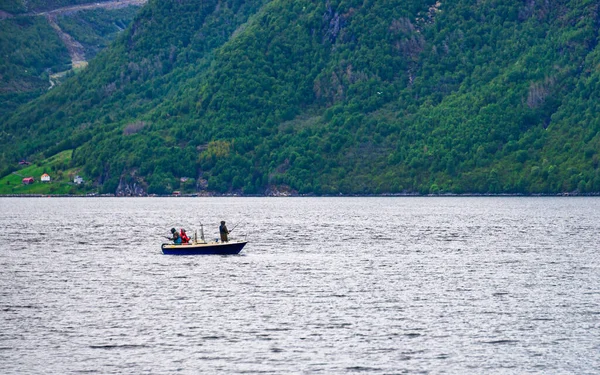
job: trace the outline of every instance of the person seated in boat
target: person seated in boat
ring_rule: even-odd
[[[168,237],[169,240],[173,241],[174,244],[181,244],[182,242],[182,240],[179,234],[176,230],[175,228],[171,228],[172,238],[170,238]]]
[[[220,236],[221,242],[228,242],[228,234],[230,233],[226,226],[225,221],[221,221],[221,225],[219,227]]]
[[[181,228],[180,236],[182,244],[189,244],[190,240],[190,239],[187,235],[185,229]]]

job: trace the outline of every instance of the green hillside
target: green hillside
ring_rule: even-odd
[[[55,10],[67,6],[100,3],[91,0],[35,1],[26,2],[13,0],[0,2],[0,19],[0,55],[4,58],[0,59],[0,121],[11,114],[19,106],[46,93],[51,86],[60,82],[63,76],[71,74],[71,61],[67,47],[45,17],[34,13],[42,11]],[[60,28],[83,46],[86,59],[92,59],[101,49],[106,48],[131,21],[140,7],[133,6],[117,9],[95,9],[57,13],[56,21]]]
[[[49,158],[33,164],[27,165],[22,165],[16,170],[0,179],[0,194],[5,195],[40,194],[65,194],[82,195],[91,192],[95,192],[94,188],[91,184],[84,181],[80,184],[74,184],[74,178],[79,175],[79,169],[70,167],[72,151],[68,150],[57,154]],[[48,182],[41,182],[41,176],[46,173],[52,179]],[[23,179],[32,177],[34,179],[33,183],[27,184],[23,183]]]
[[[108,46],[117,36],[120,32],[126,28],[133,19],[139,10],[139,7],[132,6],[124,8],[110,10],[102,9],[98,9],[86,11],[82,11],[72,14],[66,14],[59,17],[58,22],[61,28],[84,46],[86,58],[90,60],[100,51]]]
[[[0,61],[0,117],[11,112],[20,105],[45,92],[49,86],[49,71],[57,72],[69,69],[69,55],[67,49],[54,31],[43,17],[14,17],[0,20],[0,53],[3,57]]]
[[[599,155],[600,145],[598,110],[599,83],[598,6],[594,2],[566,1],[557,2],[467,1],[430,2],[415,1],[223,1],[197,0],[181,2],[150,1],[109,49],[100,52],[87,69],[35,101],[21,106],[0,128],[0,176],[9,175],[23,157],[36,162],[65,150],[75,149],[70,164],[98,186],[99,192],[110,193],[136,185],[147,193],[166,194],[179,189],[223,193],[266,194],[282,190],[310,194],[459,193],[523,194],[600,193]]]

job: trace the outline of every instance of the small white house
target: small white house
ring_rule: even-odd
[[[44,182],[50,182],[51,180],[50,176],[48,174],[44,173],[41,177],[41,181]]]
[[[84,182],[83,178],[79,176],[75,176],[74,181],[75,184],[80,185]]]

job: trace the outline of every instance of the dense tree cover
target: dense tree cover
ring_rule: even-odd
[[[117,36],[122,31],[127,27],[139,10],[139,7],[133,6],[110,10],[100,9],[70,13],[58,17],[57,21],[62,30],[71,36],[85,47],[85,51],[86,59],[91,59],[101,50],[107,47]]]
[[[68,50],[55,31],[51,27],[45,17],[28,14],[0,19],[0,54],[4,57],[0,61],[0,119],[11,114],[17,107],[45,93],[50,86],[49,77],[53,74],[70,71],[71,67]],[[128,7],[111,10],[96,10],[72,12],[57,18],[61,28],[75,39],[84,45],[88,59],[93,57],[100,50],[105,48],[131,21],[140,7]],[[49,6],[74,5],[82,2],[66,1],[60,3],[50,2],[37,2]],[[4,8],[13,3],[9,1]],[[28,2],[31,7],[33,2]]]
[[[58,71],[65,70],[70,61],[67,49],[56,34],[43,17],[29,17],[22,16],[0,20],[0,65],[0,118],[4,115],[30,99],[31,95],[36,96],[49,87],[48,76],[48,71],[53,70]]]
[[[143,184],[149,193],[165,194],[177,189],[261,194],[273,186],[286,186],[305,194],[442,193],[491,193],[550,194],[566,192],[600,193],[598,97],[599,93],[598,8],[596,3],[573,1],[533,1],[525,3],[497,0],[475,3],[463,0],[445,2],[332,0],[325,2],[280,0],[248,1],[199,0],[180,2],[151,1],[111,48],[99,54],[88,69],[30,105],[23,105],[0,129],[2,174],[6,174],[18,158],[43,158],[74,147],[72,162],[97,182],[103,192],[113,192],[125,181]]]
[[[15,0],[2,0],[4,1],[0,1],[0,11],[7,12],[9,15],[23,13],[27,11],[25,5],[23,1]]]

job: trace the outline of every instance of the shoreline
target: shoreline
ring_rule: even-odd
[[[112,194],[90,195],[54,194],[0,194],[0,198],[255,198],[259,197],[266,198],[337,198],[349,198],[353,197],[360,198],[406,197],[429,197],[433,198],[440,197],[600,197],[600,193],[565,193],[543,194],[479,194],[475,193],[455,194],[429,194],[423,195],[416,193],[412,194],[408,193],[400,193],[396,194],[350,194],[328,195],[318,195],[310,194],[302,195],[298,194],[280,195],[257,195],[223,194],[192,194],[170,195],[143,195],[139,196],[131,195],[118,195]]]

